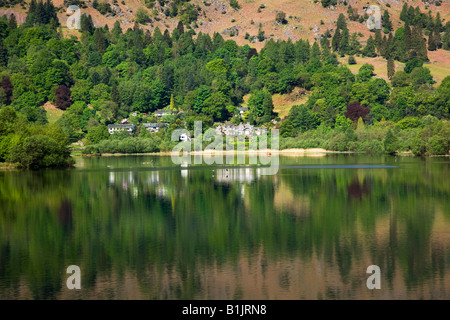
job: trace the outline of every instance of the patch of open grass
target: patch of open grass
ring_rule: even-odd
[[[64,111],[56,108],[52,109],[47,109],[47,117],[50,124],[53,124],[63,115]]]

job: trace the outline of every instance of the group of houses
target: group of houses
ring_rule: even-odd
[[[223,125],[218,125],[215,130],[216,135],[229,136],[257,136],[262,135],[267,133],[267,129],[262,127],[256,127],[248,123],[236,125],[230,123]],[[128,123],[127,119],[124,119],[121,124],[112,124],[108,125],[108,130],[110,134],[113,134],[120,131],[125,131],[131,134],[135,130],[134,125]],[[143,123],[144,128],[153,133],[159,132],[161,129],[169,126],[169,124],[164,122],[157,122],[155,123]],[[182,113],[182,111],[164,110],[157,110],[154,114],[159,118],[169,115],[176,115]],[[244,107],[239,107],[238,109],[242,117],[244,112],[248,111],[248,108]],[[188,138],[184,137],[183,141],[189,140]],[[133,113],[132,116],[136,116]]]
[[[250,123],[235,125],[230,123],[230,124],[221,125],[217,126],[215,130],[216,134],[226,136],[258,136],[267,133],[267,129],[263,127],[256,127],[250,124]]]

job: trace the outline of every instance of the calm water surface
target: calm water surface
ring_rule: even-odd
[[[264,177],[256,166],[174,166],[168,156],[133,156],[86,158],[77,157],[77,167],[70,170],[45,170],[36,172],[0,171],[0,299],[450,299],[450,158],[429,158],[340,155],[329,155],[321,157],[281,157],[278,174]],[[82,290],[67,290],[66,267],[77,264],[81,269]],[[368,290],[366,268],[377,264],[381,271],[381,290]]]

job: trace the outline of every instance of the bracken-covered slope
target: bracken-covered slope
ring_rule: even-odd
[[[399,18],[402,6],[405,2],[424,11],[432,10],[433,14],[439,11],[444,24],[450,17],[450,1],[430,0],[416,0],[412,1],[390,0],[363,1],[359,0],[337,0],[338,4],[323,8],[322,1],[337,1],[335,0],[237,0],[238,6],[230,6],[230,0],[192,0],[188,2],[181,0],[98,0],[94,1],[86,0],[53,0],[54,5],[60,9],[58,14],[61,24],[65,27],[67,19],[70,15],[66,13],[67,5],[71,3],[78,3],[82,8],[82,12],[91,15],[96,26],[103,26],[107,24],[111,28],[116,21],[120,22],[123,29],[134,27],[137,12],[140,7],[148,13],[149,21],[140,26],[144,29],[152,30],[158,26],[162,31],[166,29],[173,30],[177,25],[185,10],[186,5],[192,5],[197,14],[197,19],[188,24],[197,32],[209,33],[220,32],[225,39],[234,39],[239,45],[249,44],[253,47],[259,49],[264,45],[264,41],[258,41],[257,36],[260,29],[264,32],[265,39],[290,39],[294,41],[302,38],[313,40],[321,35],[328,29],[332,32],[339,14],[343,13],[347,18],[349,5],[356,10],[357,15],[364,16],[364,9],[370,5],[376,5],[380,7],[381,11],[388,10],[394,29],[402,24]],[[29,1],[3,0],[0,4],[0,15],[15,12],[18,18],[19,23],[24,21]],[[349,32],[362,32],[362,39],[367,39],[370,33],[365,21],[361,22],[348,20]],[[285,20],[283,24],[276,20],[277,13],[285,13]],[[179,2],[176,11],[176,15],[173,14],[173,1]]]

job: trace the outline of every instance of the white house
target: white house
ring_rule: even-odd
[[[131,134],[133,132],[134,126],[131,124],[112,124],[108,125],[108,130],[110,134],[114,134],[116,132],[123,131],[127,131]]]
[[[219,125],[215,130],[216,134],[228,136],[235,136],[240,135],[251,136],[256,135],[258,136],[267,132],[267,129],[262,127],[253,127],[255,126],[248,124],[250,123],[242,124],[242,123],[237,126],[233,124]]]
[[[168,123],[144,123],[143,126],[149,131],[153,133],[156,132],[158,132],[161,128],[169,126],[168,125]]]

